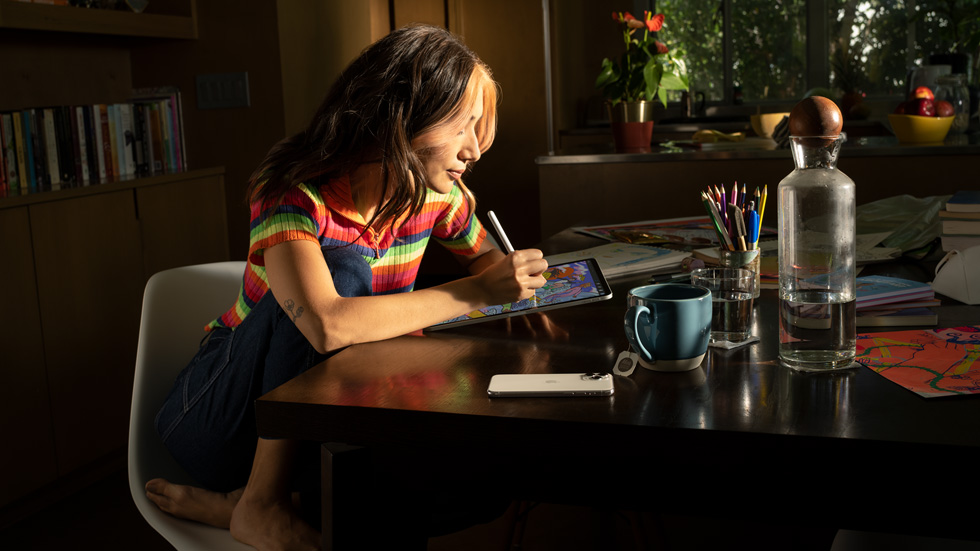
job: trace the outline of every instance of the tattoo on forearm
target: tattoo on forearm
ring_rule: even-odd
[[[304,310],[303,307],[296,307],[295,302],[291,299],[286,299],[284,302],[284,306],[287,312],[289,312],[293,322],[295,323],[297,319],[301,316]]]

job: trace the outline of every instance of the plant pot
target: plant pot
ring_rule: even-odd
[[[620,153],[647,153],[651,151],[651,146],[653,126],[653,102],[640,101],[638,102],[621,102],[614,104],[607,103],[607,109],[609,113],[616,151]]]

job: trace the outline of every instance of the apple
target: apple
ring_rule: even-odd
[[[919,99],[923,99],[934,100],[934,95],[930,88],[923,86],[918,86],[910,95],[910,100]]]
[[[955,113],[952,105],[949,101],[941,100],[936,102],[935,103],[935,108],[936,116],[943,117],[954,116]]]
[[[906,106],[906,114],[933,117],[936,115],[935,103],[932,99],[920,98],[921,99],[912,100],[909,105]]]
[[[899,103],[893,112],[895,114],[906,114],[906,106],[912,102],[905,101],[907,102],[903,102]]]

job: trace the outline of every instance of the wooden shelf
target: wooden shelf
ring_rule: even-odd
[[[224,174],[224,166],[217,166],[180,172],[114,181],[98,184],[65,188],[57,190],[45,191],[6,197],[0,197],[0,210],[10,208],[63,200],[78,197],[112,192],[127,189],[144,187],[213,176]]]
[[[197,39],[197,25],[192,3],[192,13],[188,16],[135,13],[124,11],[83,8],[29,3],[12,0],[0,0],[0,28],[127,36],[184,39]]]

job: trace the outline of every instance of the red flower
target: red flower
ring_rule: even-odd
[[[655,32],[659,31],[662,27],[664,20],[664,14],[659,14],[653,15],[648,11],[644,11],[645,20],[645,24],[649,32]]]
[[[665,54],[669,52],[668,47],[664,44],[658,41],[655,41],[655,43],[656,49],[658,54]]]

